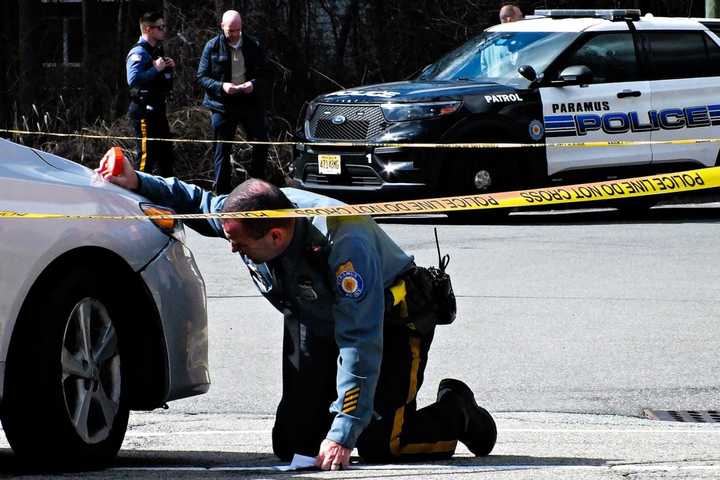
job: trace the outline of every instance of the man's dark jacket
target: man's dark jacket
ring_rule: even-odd
[[[260,107],[262,103],[261,98],[262,90],[268,80],[265,55],[256,39],[243,33],[241,49],[244,57],[247,80],[253,81],[254,89],[251,94],[226,95],[221,85],[225,82],[231,82],[231,49],[222,33],[207,42],[204,48],[200,61],[197,74],[197,81],[202,86],[206,93],[202,104],[213,111],[224,113],[228,111],[238,110],[250,107]]]

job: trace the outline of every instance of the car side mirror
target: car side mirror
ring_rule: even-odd
[[[581,65],[577,65],[573,66],[569,66],[562,71],[559,76],[559,82],[563,85],[585,85],[591,83],[593,79],[593,73],[587,66]]]
[[[537,81],[537,74],[535,70],[532,66],[528,65],[523,65],[518,68],[518,73],[523,77],[531,82]]]

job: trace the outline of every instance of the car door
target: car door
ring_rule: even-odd
[[[649,141],[651,136],[649,114],[651,99],[649,82],[645,78],[638,59],[632,33],[628,30],[600,32],[588,34],[554,65],[547,72],[544,85],[540,89],[547,143],[610,141]],[[645,143],[631,146],[613,147],[572,148],[547,145],[548,175],[570,170],[649,164],[651,160],[651,147]],[[562,85],[558,83],[559,75],[566,67],[584,65],[592,71],[594,79],[585,85]]]
[[[720,48],[713,38],[703,31],[666,31],[642,32],[640,38],[647,51],[651,85],[652,109],[657,117],[657,129],[652,132],[652,141],[661,141],[685,139],[703,139],[720,137]],[[720,147],[717,143],[681,144],[654,144],[652,146],[652,160],[654,164],[685,161],[698,162],[708,166],[715,165]]]

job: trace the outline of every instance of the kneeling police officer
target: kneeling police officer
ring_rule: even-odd
[[[283,391],[272,434],[274,454],[287,461],[296,453],[317,457],[317,466],[323,469],[341,469],[348,466],[351,450],[357,446],[360,457],[369,462],[451,458],[460,440],[477,456],[489,455],[496,441],[496,426],[488,411],[478,406],[470,389],[459,380],[445,379],[440,383],[436,402],[418,411],[416,403],[436,325],[454,320],[455,301],[449,279],[443,270],[419,268],[370,217],[315,217],[303,218],[210,219],[187,224],[204,235],[228,238],[232,251],[240,253],[261,293],[284,315],[283,364]],[[280,189],[259,179],[247,180],[228,195],[217,196],[196,186],[179,181],[134,172],[125,159],[125,172],[113,177],[102,164],[99,170],[104,178],[182,213],[204,213],[341,206],[341,201],[293,188]]]

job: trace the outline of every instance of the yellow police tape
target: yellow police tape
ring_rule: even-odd
[[[0,211],[0,219],[124,220],[155,219],[177,219],[181,220],[204,219],[278,218],[320,216],[332,217],[341,216],[415,214],[443,213],[501,208],[512,208],[610,200],[701,190],[720,186],[720,166],[701,169],[608,181],[543,188],[496,193],[447,197],[326,207],[220,213],[160,215],[77,215],[8,211]]]
[[[720,138],[707,138],[664,140],[632,141],[613,140],[607,141],[573,142],[506,143],[488,142],[432,143],[395,143],[379,142],[375,143],[361,142],[306,142],[284,141],[228,140],[192,139],[182,138],[144,138],[140,137],[74,133],[64,133],[5,129],[0,129],[0,133],[19,135],[52,136],[57,137],[71,137],[79,139],[108,140],[158,141],[163,142],[210,144],[218,143],[248,145],[303,146],[312,147],[339,147],[343,148],[354,147],[409,148],[476,149],[533,148],[582,148],[619,147],[643,145],[687,145],[713,143],[720,143]]]

